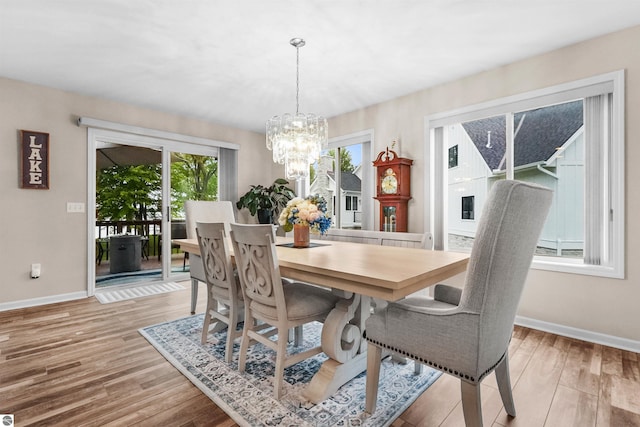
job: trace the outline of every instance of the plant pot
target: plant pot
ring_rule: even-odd
[[[257,211],[257,215],[259,223],[262,224],[271,224],[272,222],[272,217],[271,210],[267,209],[261,209]]]
[[[296,248],[304,248],[309,247],[310,243],[310,228],[308,225],[294,224],[293,229],[294,235],[294,239],[293,246]]]

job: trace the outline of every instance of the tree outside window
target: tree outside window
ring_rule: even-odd
[[[160,164],[147,164],[145,165],[117,165],[99,170],[96,183],[96,218],[100,221],[147,221],[161,218],[161,192],[162,172]],[[185,200],[217,200],[218,178],[218,163],[216,158],[207,156],[174,153],[171,168],[171,209],[173,218],[183,218],[183,206]]]

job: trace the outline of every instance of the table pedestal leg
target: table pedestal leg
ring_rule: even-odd
[[[320,369],[314,376],[303,393],[304,397],[313,403],[318,403],[326,399],[339,389],[343,385],[355,377],[366,369],[366,342],[362,338],[365,322],[370,314],[371,299],[357,294],[347,293],[341,293],[343,298],[329,315],[324,323],[322,333],[322,348],[330,359],[324,362]]]
[[[319,403],[328,398],[338,390],[343,385],[361,373],[366,370],[367,355],[366,352],[362,352],[352,359],[345,363],[342,363],[332,359],[325,361],[318,372],[314,376],[309,384],[303,393],[304,397],[313,403]]]

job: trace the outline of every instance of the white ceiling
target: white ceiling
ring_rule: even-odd
[[[307,43],[300,51],[300,110],[330,117],[600,35],[640,24],[640,0],[627,0],[296,0],[0,0],[0,76],[161,110],[261,132],[269,116],[295,111],[296,51],[288,42],[293,37],[303,37]]]

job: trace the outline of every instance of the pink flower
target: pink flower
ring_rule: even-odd
[[[304,221],[308,220],[309,216],[309,210],[306,208],[301,208],[298,213],[298,218]]]

